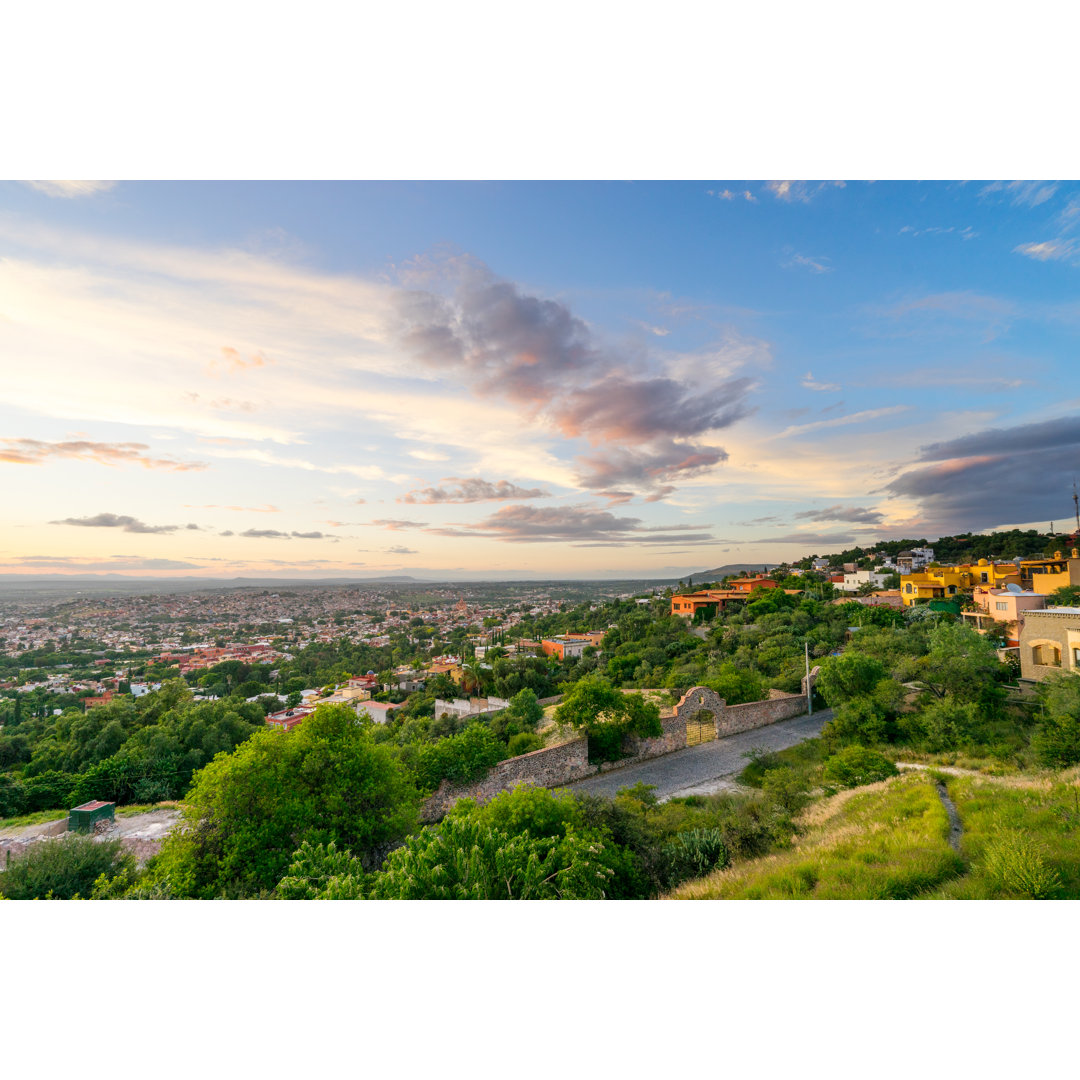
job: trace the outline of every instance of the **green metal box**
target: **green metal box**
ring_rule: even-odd
[[[68,826],[70,832],[85,832],[92,831],[97,822],[103,820],[114,820],[115,812],[115,803],[94,800],[73,808],[69,811]]]

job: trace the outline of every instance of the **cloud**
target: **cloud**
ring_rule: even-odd
[[[260,350],[245,354],[230,346],[223,346],[220,350],[220,359],[216,357],[211,358],[206,368],[207,373],[215,377],[223,372],[232,373],[265,367],[274,362],[268,359]]]
[[[305,539],[318,539],[331,538],[327,536],[329,535],[319,531],[301,532],[293,531],[290,536]]]
[[[983,187],[978,194],[982,197],[995,194],[1003,194],[1009,196],[1013,206],[1023,206],[1036,207],[1049,200],[1058,190],[1057,182],[1013,180],[1008,182],[997,181]]]
[[[1009,522],[1069,521],[1073,515],[1072,486],[1080,457],[1080,416],[1068,416],[1049,421],[985,430],[923,447],[913,466],[898,476],[884,488],[893,495],[918,501],[925,526],[948,532],[986,529]]]
[[[780,432],[777,438],[781,438],[804,434],[811,431],[862,423],[909,410],[912,407],[904,404],[870,410],[865,410],[844,416],[789,427]]]
[[[841,180],[816,182],[797,180],[768,181],[766,186],[780,201],[809,203],[817,194],[830,187],[842,188],[846,186],[845,182]]]
[[[962,228],[951,226],[946,227],[938,226],[932,226],[919,229],[912,226],[904,226],[899,231],[899,235],[909,234],[913,238],[926,235],[941,235],[954,234],[966,242],[980,235],[969,225]]]
[[[91,517],[62,519],[50,522],[52,524],[61,524],[84,527],[107,528],[118,528],[130,533],[149,534],[165,534],[172,533],[182,527],[177,525],[168,525],[154,526],[146,524],[131,516],[108,513],[100,513]],[[198,526],[187,526],[187,528],[198,528]]]
[[[449,460],[449,455],[441,452],[428,450],[409,450],[408,455],[419,460],[437,462]]]
[[[840,504],[819,510],[813,510],[796,513],[795,518],[822,522],[829,521],[868,524],[880,524],[884,519],[884,515],[879,511],[868,508],[858,507],[845,507]]]
[[[757,202],[756,197],[748,190],[737,191],[725,190],[710,190],[706,191],[707,195],[726,201],[741,199],[752,203]]]
[[[810,257],[795,252],[787,261],[780,264],[785,268],[805,268],[816,274],[830,273],[834,270],[828,265],[829,259],[823,256]]]
[[[376,519],[367,524],[384,528],[390,531],[400,531],[408,529],[422,529],[427,527],[428,523],[397,519]]]
[[[116,557],[106,560],[97,560],[80,557],[20,556],[9,563],[0,563],[0,566],[49,570],[99,571],[154,570],[180,570],[207,569],[203,565],[189,562],[162,558]]]
[[[406,555],[417,554],[417,550],[398,545],[387,548],[385,551],[388,554]]]
[[[461,537],[484,537],[512,543],[570,543],[574,546],[631,546],[639,544],[712,544],[726,542],[718,540],[707,533],[693,532],[696,526],[684,525],[660,527],[644,527],[638,517],[615,517],[610,511],[581,506],[541,508],[515,505],[502,508],[481,522],[457,527],[431,528],[425,531],[438,535]]]
[[[550,493],[539,488],[525,489],[505,480],[493,483],[479,478],[461,478],[449,477],[441,480],[440,484],[456,484],[455,488],[430,487],[409,492],[397,501],[413,504],[467,503],[487,501],[549,497]]]
[[[1018,245],[1012,251],[1040,261],[1054,261],[1068,259],[1080,254],[1080,244],[1070,239],[1057,239],[1049,241],[1026,243]]]
[[[808,371],[801,381],[801,385],[805,388],[815,391],[824,392],[839,392],[841,388],[840,384],[825,382],[820,382],[814,379],[812,372]]]
[[[745,399],[752,385],[749,379],[731,379],[714,371],[692,383],[649,368],[647,357],[614,353],[602,347],[585,323],[561,302],[528,295],[472,259],[449,259],[444,265],[428,268],[429,276],[441,271],[452,285],[452,297],[414,289],[399,298],[400,339],[423,365],[462,379],[478,397],[506,400],[531,422],[538,420],[565,435],[605,447],[580,461],[579,477],[584,487],[609,487],[603,462],[609,455],[625,486],[652,493],[680,476],[682,459],[691,474],[724,460],[726,455],[688,440],[726,426],[749,414]],[[683,449],[672,453],[673,433],[677,433]],[[632,470],[626,467],[630,456],[640,464]]]
[[[796,532],[782,536],[772,536],[755,539],[752,543],[779,543],[804,545],[804,551],[813,546],[847,545],[865,542],[865,538],[861,539],[853,535],[843,534],[811,533],[812,532],[800,533]]]
[[[91,196],[102,193],[109,190],[115,186],[116,181],[93,180],[27,180],[22,183],[48,196],[58,198],[77,198]]]
[[[290,534],[286,532],[282,531],[266,529],[261,530],[251,528],[237,535],[246,538],[262,538],[285,539],[290,539]]]
[[[15,464],[40,465],[53,458],[84,460],[111,466],[122,464],[138,464],[145,468],[172,471],[201,471],[209,467],[206,463],[194,461],[179,461],[171,457],[152,458],[143,452],[150,448],[144,443],[106,443],[78,440],[51,442],[28,438],[0,438],[0,461]]]

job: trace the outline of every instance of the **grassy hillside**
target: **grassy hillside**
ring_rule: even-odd
[[[948,846],[948,819],[933,777],[925,772],[910,772],[893,779],[843,792],[812,804],[799,819],[800,832],[788,850],[742,863],[682,886],[671,895],[679,899],[738,899],[1080,898],[1080,770],[1024,777],[945,777],[949,797],[955,802],[963,828],[960,855]]]

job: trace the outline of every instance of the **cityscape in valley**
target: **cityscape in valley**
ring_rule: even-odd
[[[0,897],[12,899],[1080,899],[1080,400],[1069,398],[1077,331],[1073,296],[1080,185],[1046,181],[919,185],[794,181],[655,184],[187,184],[53,181],[0,185],[0,349],[10,358],[0,459],[8,491],[0,564]]]

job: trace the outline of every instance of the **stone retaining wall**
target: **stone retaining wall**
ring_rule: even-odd
[[[496,764],[482,780],[467,785],[453,785],[445,780],[421,808],[421,820],[438,821],[461,797],[485,801],[522,783],[551,788],[560,786],[599,772],[606,772],[685,748],[687,723],[703,708],[713,714],[718,737],[744,732],[798,716],[806,711],[806,694],[792,694],[772,689],[768,700],[729,707],[711,688],[693,687],[683,695],[671,716],[661,718],[662,735],[650,738],[628,737],[624,746],[627,756],[616,762],[606,762],[596,766],[588,763],[588,741],[585,736],[556,746],[535,751]],[[818,672],[816,667],[810,677],[812,686]]]
[[[485,801],[504,791],[510,791],[519,784],[524,783],[545,787],[555,787],[592,774],[597,770],[588,761],[588,741],[585,736],[553,747],[541,749],[500,762],[491,768],[485,777],[471,784],[454,785],[444,780],[436,791],[424,804],[421,811],[421,819],[427,821],[440,819],[460,798],[470,798]]]

